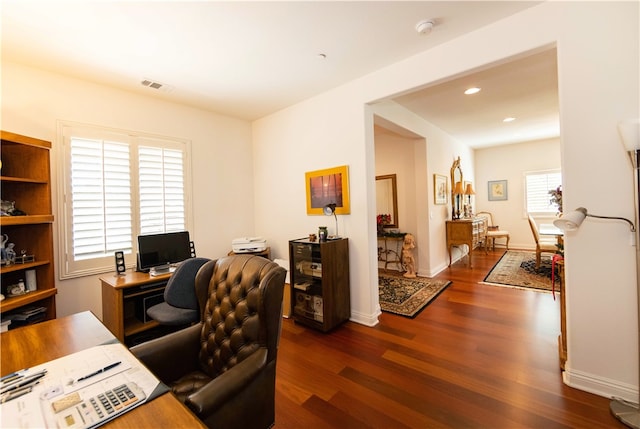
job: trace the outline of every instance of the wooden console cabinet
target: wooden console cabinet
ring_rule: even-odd
[[[486,217],[476,217],[478,218],[455,220],[446,222],[446,233],[447,247],[449,254],[449,266],[452,262],[452,258],[451,247],[466,244],[469,249],[468,260],[470,269],[472,266],[472,252],[486,241],[487,221]]]
[[[110,274],[100,278],[102,291],[102,320],[106,327],[122,342],[129,345],[134,336],[159,326],[158,322],[146,318],[146,308],[160,300],[171,274],[169,273],[157,276],[152,276],[146,273],[132,271],[128,271],[123,275]]]
[[[15,202],[15,208],[23,211],[27,215],[7,216],[0,217],[1,234],[7,236],[7,243],[14,243],[17,256],[17,263],[1,266],[0,272],[2,291],[6,298],[0,302],[0,315],[3,321],[32,307],[45,308],[44,313],[40,313],[32,319],[27,319],[25,323],[56,318],[55,296],[58,291],[55,287],[53,241],[53,222],[50,174],[50,154],[51,142],[20,135],[0,130],[1,140],[1,190],[2,200]],[[20,295],[10,296],[7,289],[23,280],[28,288],[30,282],[26,271],[35,272],[35,290]],[[20,259],[23,249],[30,258]],[[19,325],[15,318],[9,329]]]
[[[342,238],[323,242],[316,241],[312,242],[307,239],[298,239],[289,241],[290,263],[291,311],[295,322],[326,332],[330,330],[349,319],[350,315],[349,251],[347,238]]]

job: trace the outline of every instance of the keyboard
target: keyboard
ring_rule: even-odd
[[[84,429],[93,428],[101,425],[141,403],[147,398],[144,393],[135,383],[127,382],[108,390],[93,392],[83,398],[79,392],[74,392],[64,397],[51,402],[58,428],[65,429]]]

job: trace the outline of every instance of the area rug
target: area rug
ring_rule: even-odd
[[[540,268],[536,270],[535,265],[535,252],[517,251],[507,251],[491,270],[482,283],[484,284],[550,291],[552,290],[552,259],[550,255],[542,255]]]
[[[414,279],[410,279],[398,276],[379,274],[379,301],[382,311],[413,318],[442,292],[452,282],[441,280],[436,280],[420,277]]]

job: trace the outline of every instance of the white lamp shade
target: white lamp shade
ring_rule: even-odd
[[[618,125],[618,130],[622,141],[627,151],[632,151],[640,149],[640,119],[632,119],[630,120],[621,121]]]
[[[564,214],[559,218],[553,221],[554,226],[564,231],[572,231],[578,229],[581,224],[587,216],[587,211],[583,208],[579,208],[571,212]]]

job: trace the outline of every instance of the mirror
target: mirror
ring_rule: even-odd
[[[462,171],[460,167],[460,156],[454,162],[451,168],[451,185],[452,217],[452,221],[460,218],[462,208],[463,188],[463,175]]]
[[[398,228],[397,190],[396,181],[396,174],[386,175],[376,176],[376,214],[390,214],[390,223],[383,225],[387,228]]]

